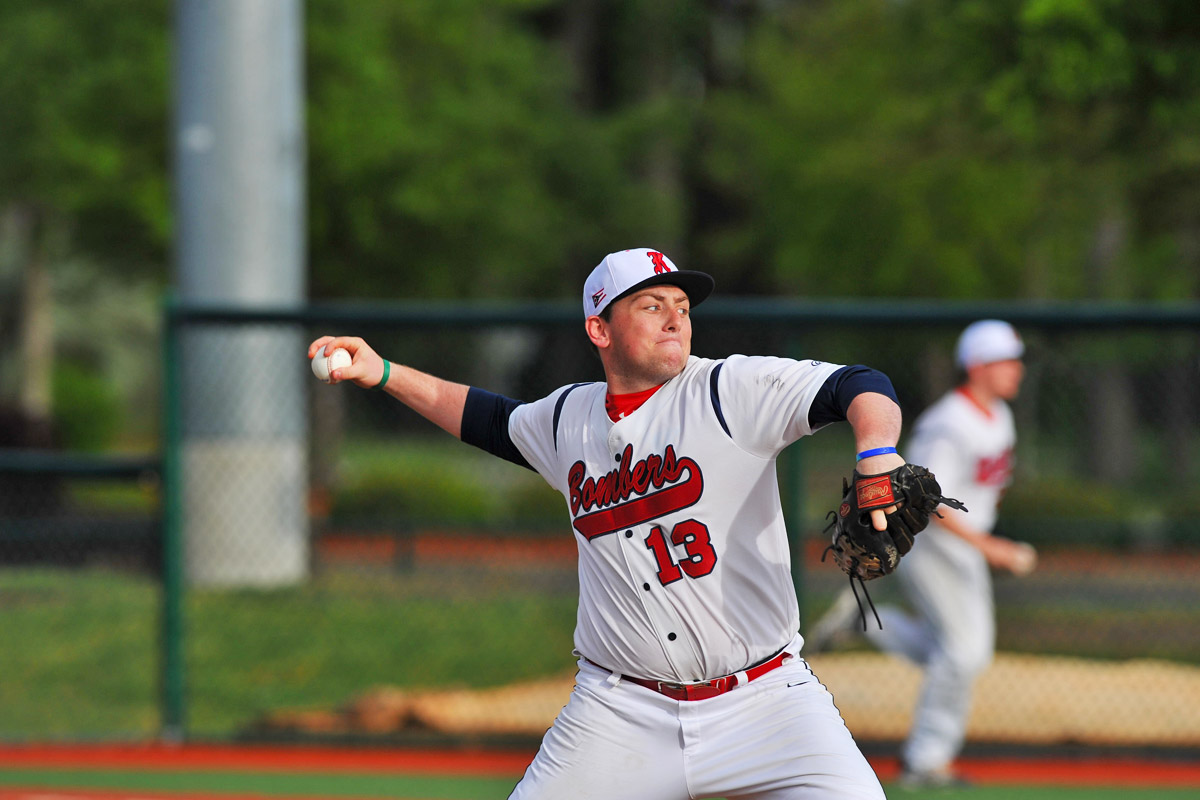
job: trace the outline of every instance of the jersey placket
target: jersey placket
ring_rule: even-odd
[[[629,584],[639,595],[644,613],[651,630],[663,651],[664,657],[677,677],[696,671],[697,667],[682,670],[679,657],[682,653],[691,654],[693,662],[698,663],[695,657],[696,645],[682,641],[683,632],[687,630],[684,620],[677,614],[664,593],[670,589],[661,583],[657,569],[657,562],[647,538],[663,523],[653,520],[617,531],[622,542],[621,551]],[[652,409],[645,408],[638,411],[651,412],[636,420],[633,415],[614,424],[609,433],[607,444],[612,463],[619,465],[627,442],[622,432],[652,415]],[[644,437],[629,437],[645,441]]]

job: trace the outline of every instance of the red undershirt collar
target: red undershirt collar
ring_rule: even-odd
[[[606,392],[605,403],[605,410],[612,421],[616,422],[638,409],[656,392],[663,386],[659,385],[644,391],[618,395]]]
[[[991,409],[981,404],[977,398],[964,386],[959,386],[957,391],[985,416],[989,420],[993,418],[993,413]]]

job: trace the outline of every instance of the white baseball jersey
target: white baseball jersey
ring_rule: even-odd
[[[1012,478],[1016,434],[1011,408],[999,398],[984,409],[961,388],[949,392],[923,412],[914,425],[912,437],[905,450],[905,456],[909,461],[926,466],[934,473],[945,495],[961,500],[969,510],[969,522],[973,527],[986,531],[994,529],[1000,497]],[[938,521],[934,516],[931,526]]]
[[[566,499],[579,551],[580,600],[574,645],[585,658],[616,672],[656,680],[695,682],[731,674],[774,654],[795,637],[799,621],[775,466],[778,452],[809,432],[808,411],[824,382],[841,365],[767,357],[734,356],[720,361],[691,357],[681,374],[666,383],[636,411],[614,423],[605,411],[605,383],[564,386],[544,399],[515,408],[508,422],[508,434],[525,459]]]

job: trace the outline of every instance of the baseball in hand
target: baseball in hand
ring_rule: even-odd
[[[1036,567],[1038,558],[1035,548],[1030,544],[1023,542],[1018,542],[1017,549],[1013,560],[1012,569],[1013,573],[1018,576],[1024,576],[1030,574]]]
[[[330,382],[330,374],[333,370],[351,365],[352,359],[348,351],[343,348],[334,349],[330,354],[326,355],[324,345],[312,359],[311,364],[312,370],[318,379],[326,383]]]

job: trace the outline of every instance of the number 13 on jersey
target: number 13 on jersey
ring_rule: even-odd
[[[661,526],[655,525],[645,540],[647,548],[652,551],[658,566],[658,577],[661,584],[666,586],[682,578],[685,573],[693,579],[702,577],[711,573],[717,563],[717,555],[711,543],[707,526],[696,520],[690,519],[674,525],[669,536],[671,544],[683,546],[687,557],[676,562],[673,557],[673,550],[667,541],[667,535]]]

